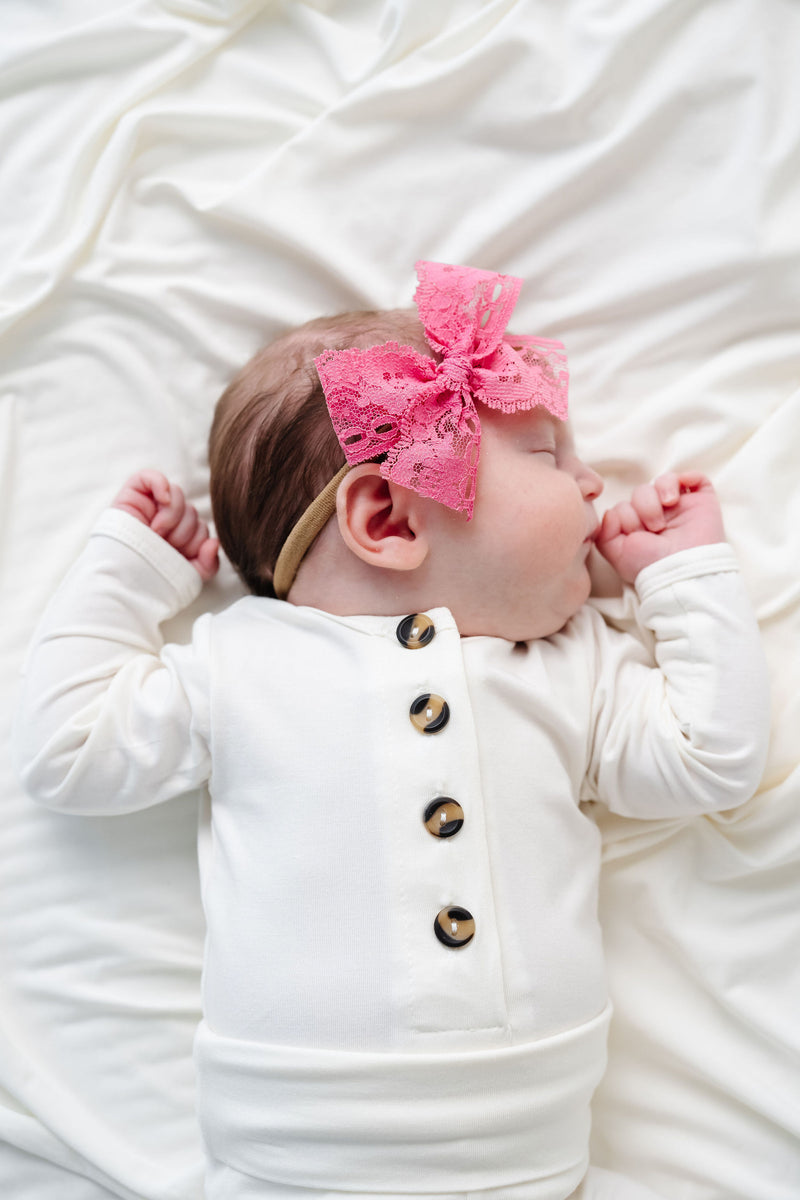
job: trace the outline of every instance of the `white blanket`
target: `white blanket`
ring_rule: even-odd
[[[512,328],[564,339],[570,353],[574,423],[583,454],[606,478],[608,503],[667,466],[699,466],[713,475],[761,622],[773,673],[774,739],[761,795],[731,817],[645,824],[601,817],[607,848],[603,906],[615,1006],[609,1071],[595,1102],[594,1159],[679,1200],[796,1200],[800,1192],[800,748],[800,71],[800,7],[791,0],[563,0],[52,0],[5,0],[2,6],[1,309],[0,745],[2,970],[0,974],[0,1195],[19,1200],[200,1200],[202,1190],[190,1051],[197,1020],[202,923],[194,850],[199,796],[114,820],[64,818],[33,807],[13,779],[7,745],[18,670],[34,620],[104,506],[130,471],[148,463],[177,478],[207,515],[205,440],[214,401],[233,372],[266,338],[309,317],[356,307],[410,304],[417,257],[462,263],[519,274],[526,280]],[[228,569],[194,608],[221,606],[241,591]],[[613,620],[629,621],[626,601],[603,602]],[[169,631],[185,639],[192,613]]]

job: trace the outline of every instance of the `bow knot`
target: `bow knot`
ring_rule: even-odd
[[[456,352],[445,357],[435,370],[444,390],[457,394],[469,391],[473,372],[473,356],[465,352]]]
[[[385,454],[380,469],[382,476],[472,517],[480,440],[480,421],[474,400],[508,413],[543,405],[557,418],[567,418],[567,370],[562,343],[529,337],[510,338],[504,333],[522,284],[518,278],[470,268],[420,261],[416,265],[419,282],[414,298],[428,343],[443,356],[440,364],[408,346],[388,343],[363,349],[328,350],[314,359],[337,436],[350,466]]]

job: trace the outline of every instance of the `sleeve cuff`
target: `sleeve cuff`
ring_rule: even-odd
[[[658,590],[707,575],[728,572],[738,572],[739,565],[731,546],[726,543],[716,543],[679,551],[644,568],[637,576],[634,585],[641,604]]]
[[[100,517],[91,531],[91,537],[102,536],[113,538],[135,552],[149,564],[175,591],[181,607],[186,607],[200,594],[203,584],[199,573],[185,558],[166,541],[142,522],[121,509],[108,508]]]

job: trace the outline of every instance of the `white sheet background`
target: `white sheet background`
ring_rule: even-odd
[[[267,336],[325,311],[410,303],[417,257],[510,271],[527,279],[513,327],[565,339],[571,356],[573,420],[586,457],[607,476],[609,501],[668,465],[701,466],[714,475],[758,610],[774,675],[774,738],[764,793],[737,815],[683,825],[606,822],[608,859],[603,898],[615,1008],[611,1067],[595,1106],[595,1157],[680,1200],[796,1200],[800,1192],[800,815],[800,488],[800,80],[798,0],[316,0],[264,3],[235,0],[4,0],[0,16],[1,462],[0,641],[1,698],[0,981],[0,1194],[19,1200],[198,1200],[202,1192],[189,1054],[197,1012],[202,931],[194,842],[198,797],[116,820],[62,818],[30,806],[13,779],[7,747],[16,676],[36,615],[126,473],[149,463],[176,477],[207,513],[204,443],[212,407],[227,379]],[[200,601],[218,607],[238,591],[228,571]],[[186,637],[188,615],[171,632]]]

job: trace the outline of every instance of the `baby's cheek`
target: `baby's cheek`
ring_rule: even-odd
[[[542,543],[548,552],[548,556],[555,562],[573,558],[577,546],[582,544],[589,531],[582,500],[579,505],[572,503],[553,504],[543,516],[541,536]]]

